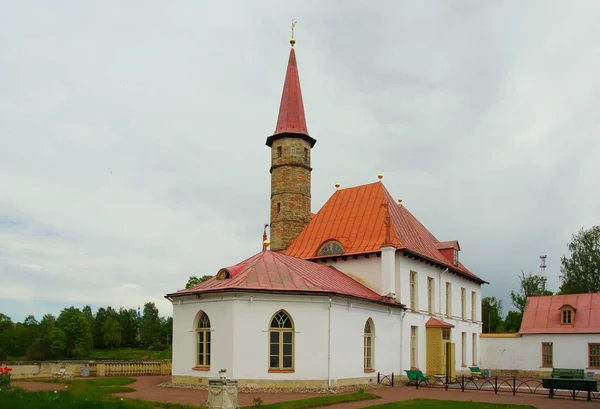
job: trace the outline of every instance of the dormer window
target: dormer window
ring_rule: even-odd
[[[222,280],[231,278],[231,276],[230,271],[224,268],[220,270],[219,270],[216,276],[217,281],[218,280]]]
[[[570,305],[566,304],[560,308],[560,319],[561,325],[572,325],[574,322],[575,308]]]
[[[454,249],[454,253],[453,260],[454,266],[458,266],[459,262],[459,260],[458,249]]]
[[[344,249],[342,245],[336,240],[329,240],[323,244],[320,248],[317,253],[318,256],[340,255],[344,253]]]

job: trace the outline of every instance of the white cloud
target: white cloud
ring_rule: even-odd
[[[49,6],[19,2],[6,5],[0,18],[0,153],[0,310],[21,318],[28,313],[20,309],[71,303],[136,307],[145,301],[156,300],[162,313],[171,312],[163,294],[183,288],[189,275],[211,273],[260,251],[262,226],[269,218],[269,153],[264,140],[274,129],[288,52],[289,20],[297,18],[297,53],[309,130],[318,141],[313,153],[313,210],[317,210],[333,191],[338,180],[344,187],[370,182],[383,171],[385,184],[439,239],[459,239],[464,253],[461,257],[471,269],[493,284],[484,291],[506,299],[520,269],[536,269],[539,254],[548,254],[550,284],[557,285],[559,259],[572,232],[599,222],[600,193],[593,187],[600,172],[597,109],[600,85],[600,30],[597,25],[600,9],[595,2],[549,3],[544,1],[488,3],[379,3],[378,9],[362,2],[326,3],[310,1],[295,5],[272,2],[226,2],[207,5],[194,2],[132,4],[67,2]]]

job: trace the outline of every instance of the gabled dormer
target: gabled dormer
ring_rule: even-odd
[[[458,267],[459,263],[459,256],[460,246],[457,240],[451,240],[453,241],[448,241],[436,243],[436,247],[442,254],[453,266]]]
[[[559,312],[560,310],[560,321],[561,325],[573,325],[574,323],[576,310],[572,305],[568,304],[564,304],[564,305],[560,307]]]

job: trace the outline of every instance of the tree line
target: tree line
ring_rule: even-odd
[[[567,294],[600,293],[600,226],[594,226],[589,229],[581,229],[573,235],[567,247],[571,255],[561,257],[561,275],[560,280],[561,284],[557,295]],[[490,305],[491,297],[482,298],[482,310],[483,332],[499,333],[508,332],[519,332],[528,297],[554,295],[554,293],[546,288],[547,278],[540,274],[526,273],[521,270],[519,277],[519,289],[511,292],[511,301],[516,310],[509,311],[506,317],[502,318],[503,305],[501,300],[497,300],[494,306]]]
[[[164,349],[171,343],[172,317],[160,317],[158,309],[152,301],[144,304],[143,313],[139,313],[134,309],[126,309],[122,307],[116,310],[112,307],[101,307],[94,313],[89,305],[80,310],[73,306],[63,309],[57,317],[51,314],[45,314],[39,322],[33,315],[27,316],[23,322],[14,323],[7,315],[0,313],[0,360],[25,357],[29,360],[70,359],[87,359],[92,349],[101,349],[119,347],[140,347]]]

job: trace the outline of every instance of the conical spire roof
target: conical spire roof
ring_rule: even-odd
[[[309,134],[307,128],[299,77],[295,50],[292,45],[290,51],[287,69],[284,84],[276,127],[273,135],[268,138],[266,144],[270,147],[274,141],[284,136],[291,137],[295,136],[307,140],[313,147],[316,142]]]

